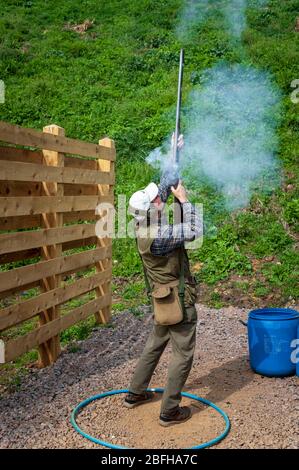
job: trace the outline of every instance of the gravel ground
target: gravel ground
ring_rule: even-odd
[[[17,392],[0,400],[0,448],[92,448],[97,446],[78,435],[71,427],[69,419],[72,408],[80,401],[89,396],[114,388],[126,388],[152,325],[151,316],[145,307],[145,316],[138,318],[127,312],[114,316],[114,328],[99,328],[86,340],[78,343],[78,352],[64,351],[54,366],[39,370],[32,369]],[[299,394],[297,377],[278,379],[262,377],[253,373],[250,369],[247,356],[247,332],[237,319],[247,319],[247,311],[233,307],[217,310],[198,305],[197,347],[192,370],[185,388],[188,392],[197,394],[217,404],[227,412],[231,420],[232,427],[229,436],[215,447],[222,448],[299,448]],[[159,394],[154,402],[131,410],[122,407],[122,395],[95,402],[80,414],[78,421],[85,430],[100,438],[122,445],[141,448],[182,448],[198,444],[214,437],[223,429],[223,421],[216,412],[188,399],[184,399],[184,403],[191,404],[193,411],[193,418],[182,425],[164,429],[157,424],[160,400]],[[152,380],[151,386],[164,386],[170,351],[167,347]]]

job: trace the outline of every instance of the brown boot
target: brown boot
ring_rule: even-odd
[[[151,401],[154,397],[154,392],[145,391],[144,393],[140,394],[135,394],[131,392],[129,392],[126,396],[124,400],[124,406],[128,408],[133,408],[146,402],[147,402]]]
[[[178,406],[173,409],[169,411],[160,414],[159,424],[165,427],[186,422],[187,420],[191,418],[191,410],[189,407],[185,406],[181,407]]]

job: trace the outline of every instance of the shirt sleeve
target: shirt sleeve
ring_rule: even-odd
[[[158,233],[151,246],[151,254],[163,256],[169,253],[175,249],[181,246],[186,242],[189,242],[194,240],[202,235],[202,226],[201,219],[194,205],[189,202],[186,202],[181,205],[183,213],[182,222],[178,224],[163,224],[159,226]]]

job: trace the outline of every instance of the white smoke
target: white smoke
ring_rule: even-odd
[[[271,192],[280,182],[280,170],[276,155],[278,143],[276,132],[280,117],[281,95],[268,73],[245,65],[222,63],[202,73],[200,85],[191,92],[187,105],[184,110],[184,122],[185,146],[181,155],[179,171],[190,184],[203,179],[214,186],[222,195],[227,209],[232,210],[246,206],[255,190]],[[267,0],[187,0],[181,13],[176,33],[183,42],[193,29],[199,26],[211,16],[221,14],[225,17],[229,32],[233,38],[240,39],[246,25],[246,10],[248,6],[259,7],[267,5]],[[170,181],[177,171],[173,163],[169,137],[161,147],[154,150],[147,158],[147,162],[160,171]]]
[[[190,104],[187,110],[187,117],[185,139],[186,143],[181,163],[181,172],[192,169],[192,174],[194,178],[205,175],[223,195],[228,209],[244,207],[249,203],[251,195],[256,189],[265,190],[273,189],[279,182],[279,167],[275,155],[278,143],[276,132],[280,111],[280,94],[277,88],[273,84],[268,74],[248,66],[222,64],[209,69],[205,74],[203,87],[192,92],[190,98]]]
[[[276,129],[280,113],[280,94],[277,88],[272,82],[268,74],[248,66],[236,64],[232,65],[223,63],[203,72],[202,85],[190,93],[189,102],[184,110],[185,144],[180,160],[180,173],[188,173],[188,178],[195,181],[205,177],[223,196],[227,209],[231,210],[247,206],[254,190],[272,190],[280,181],[279,165],[275,156],[278,143],[276,135]],[[147,157],[147,162],[163,173],[171,168],[172,162],[169,139],[164,147],[156,149]]]
[[[247,25],[246,14],[247,7],[251,6],[258,7],[265,6],[269,0],[187,0],[183,6],[179,16],[180,18],[176,29],[176,33],[179,39],[183,42],[189,39],[192,32],[205,21],[216,15],[221,15],[224,21],[224,25],[228,30],[231,36],[237,39],[241,39],[242,34]]]
[[[246,27],[246,14],[247,0],[233,0],[227,4],[224,9],[224,14],[227,22],[229,26],[229,29],[233,37],[240,39],[242,34]]]

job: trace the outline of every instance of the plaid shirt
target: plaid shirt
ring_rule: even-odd
[[[182,223],[173,225],[171,224],[159,224],[158,236],[154,240],[151,246],[151,253],[154,255],[161,256],[166,255],[177,248],[182,246],[186,242],[192,241],[202,235],[202,227],[201,220],[193,204],[188,202],[181,204],[182,210]]]

